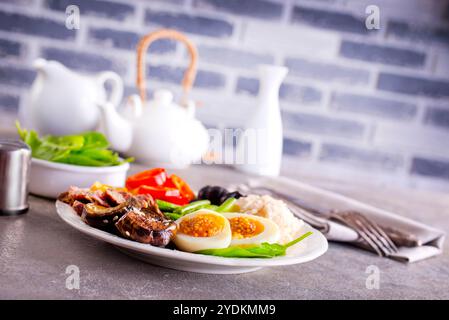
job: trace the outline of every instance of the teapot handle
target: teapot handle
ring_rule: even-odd
[[[121,102],[123,95],[123,82],[119,75],[116,73],[112,71],[106,71],[98,74],[97,79],[102,87],[104,88],[105,84],[105,83],[109,81],[112,85],[112,92],[111,92],[109,100],[105,102],[107,102],[111,104],[115,107],[117,107]]]
[[[146,100],[146,92],[145,69],[145,60],[146,52],[151,43],[157,40],[166,38],[176,40],[184,43],[186,46],[190,55],[190,63],[184,74],[182,82],[183,92],[185,99],[192,86],[196,76],[197,68],[198,53],[194,43],[183,34],[173,29],[163,29],[156,31],[142,37],[137,46],[137,86],[143,104]]]

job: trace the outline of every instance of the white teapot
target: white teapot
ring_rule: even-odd
[[[136,158],[138,162],[159,166],[175,168],[184,168],[193,162],[198,161],[207,150],[209,142],[208,132],[199,120],[195,119],[195,105],[193,101],[185,99],[183,103],[177,105],[173,100],[173,94],[167,90],[155,90],[152,100],[146,102],[146,88],[144,76],[144,61],[146,50],[152,41],[163,38],[178,39],[186,44],[191,56],[191,61],[183,80],[183,87],[185,95],[190,90],[196,74],[197,51],[193,44],[182,34],[174,30],[164,29],[152,33],[142,38],[138,46],[138,56],[137,85],[140,95],[131,95],[123,111],[120,115],[110,103],[100,104],[102,126],[109,141],[114,149]]]
[[[100,114],[96,105],[101,102],[116,106],[120,103],[123,95],[123,84],[120,76],[111,71],[101,72],[95,75],[88,75],[80,74],[69,69],[57,61],[50,61],[40,58],[34,61],[34,66],[37,71],[37,76],[31,88],[27,103],[23,104],[19,112],[21,121],[28,128],[37,130],[41,134],[63,135],[74,134],[86,131],[96,130],[98,127]],[[108,101],[105,84],[108,80],[113,87]]]

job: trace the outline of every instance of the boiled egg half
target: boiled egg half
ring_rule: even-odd
[[[193,252],[206,249],[216,249],[227,248],[231,243],[232,234],[230,224],[227,218],[221,214],[205,209],[201,209],[197,211],[183,216],[176,221],[178,228],[176,235],[173,241],[178,249],[189,252]]]
[[[280,238],[280,231],[278,226],[272,221],[266,218],[249,214],[241,213],[233,213],[230,212],[221,214],[229,220],[232,235],[231,246],[250,245],[257,245],[264,242],[273,243],[277,243]]]

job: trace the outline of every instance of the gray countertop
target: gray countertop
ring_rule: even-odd
[[[107,298],[144,299],[330,299],[340,298],[381,299],[449,298],[449,255],[447,251],[437,257],[409,265],[378,257],[370,253],[346,245],[331,243],[328,252],[314,261],[304,264],[282,267],[265,268],[256,272],[238,275],[217,275],[190,273],[154,266],[129,257],[107,244],[82,234],[63,222],[56,214],[53,201],[31,196],[30,201],[31,208],[27,214],[16,217],[0,217],[0,298],[101,299]],[[343,184],[320,177],[296,176],[301,180],[336,191],[446,230],[449,226],[449,197],[436,193],[392,189]],[[242,179],[241,175],[229,169],[197,166],[179,173],[195,187],[211,183],[218,184],[232,182]],[[80,290],[70,290],[66,288],[66,267],[74,264],[80,268]],[[377,266],[380,271],[379,289],[366,289],[367,275],[366,270],[369,265]]]

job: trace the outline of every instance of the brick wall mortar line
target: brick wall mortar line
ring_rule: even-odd
[[[282,1],[279,3],[283,4],[283,9],[281,19],[281,23],[285,25],[287,25],[291,20],[291,16],[293,8],[293,5],[292,0],[284,0],[286,1]]]
[[[418,99],[417,104],[416,102],[417,108],[417,113],[414,119],[414,123],[419,126],[423,125],[424,123],[425,111],[426,113],[427,108],[425,103],[423,99]]]
[[[134,6],[135,10],[135,15],[134,24],[136,28],[141,30],[144,27],[145,23],[144,24],[145,9],[144,4],[141,2],[139,2]]]
[[[81,15],[80,22],[80,28],[77,30],[75,40],[76,47],[80,49],[85,47],[87,45],[88,31],[90,28],[90,19],[86,19],[86,16],[83,20],[83,18]]]

